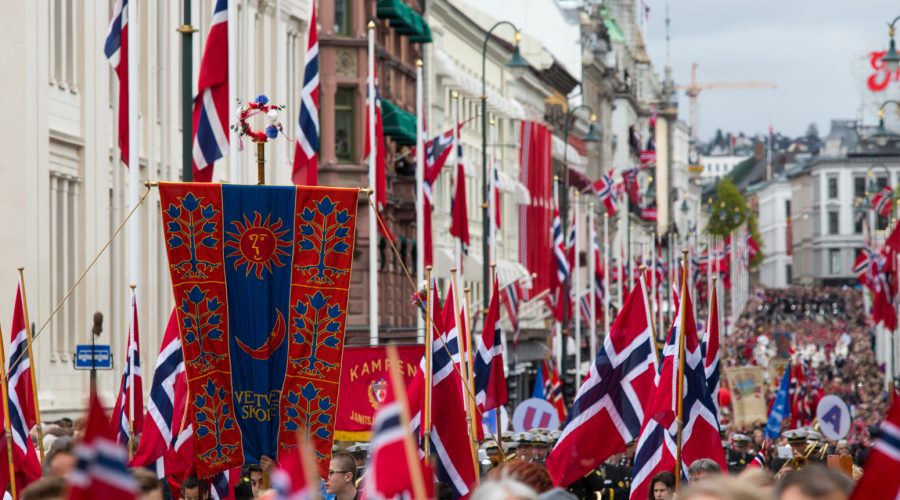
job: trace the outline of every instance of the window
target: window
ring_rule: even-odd
[[[854,197],[862,199],[866,197],[866,177],[854,177]]]
[[[836,211],[828,211],[828,234],[833,235],[839,234],[839,213]]]
[[[351,35],[351,0],[334,0],[334,33],[338,35]]]
[[[785,273],[786,285],[790,285],[792,282],[792,265],[790,264],[786,264],[785,267]]]
[[[791,201],[786,199],[785,204],[785,216],[786,220],[790,220],[791,216]]]
[[[866,216],[865,213],[856,213],[854,221],[854,234],[862,234],[863,230],[864,222]]]
[[[354,161],[355,139],[355,128],[354,124],[355,114],[355,89],[344,87],[338,89],[335,94],[335,155],[338,160],[350,162]]]
[[[841,273],[841,254],[840,249],[829,249],[829,273],[833,275]]]
[[[827,179],[828,185],[828,199],[834,199],[838,198],[838,181],[837,177],[832,176]]]

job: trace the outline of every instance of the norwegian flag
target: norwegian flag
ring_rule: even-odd
[[[372,438],[369,461],[366,473],[367,482],[361,496],[362,500],[373,499],[415,498],[414,492],[413,467],[419,468],[426,498],[434,498],[433,470],[415,455],[415,463],[410,464],[406,446],[415,449],[415,444],[410,441],[411,437],[405,425],[404,415],[409,409],[403,408],[405,402],[395,398],[395,391],[406,391],[405,387],[394,388],[391,382],[387,387],[385,401],[375,416],[372,428]]]
[[[186,393],[184,363],[177,317],[173,309],[165,331],[156,364],[150,389],[146,412],[144,416],[145,424],[138,446],[130,465],[154,468],[160,477],[165,477],[167,473],[163,458],[173,443],[173,429],[177,403],[176,395],[181,394],[183,398]],[[185,402],[181,401],[182,409]]]
[[[582,477],[613,454],[624,451],[626,444],[634,440],[640,430],[645,413],[644,406],[653,392],[657,367],[651,329],[650,310],[646,301],[645,285],[642,277],[628,296],[622,309],[616,318],[588,375],[579,389],[564,428],[558,442],[547,458],[547,467],[555,484],[565,486]],[[607,438],[600,440],[593,438],[601,435]]]
[[[116,0],[113,7],[113,11],[104,48],[104,52],[115,72],[119,83],[118,112],[118,145],[123,163],[129,165],[129,97],[128,48],[129,40],[127,0]]]
[[[889,217],[893,207],[892,208],[893,189],[889,186],[885,186],[873,196],[871,202],[876,212],[883,217]]]
[[[10,428],[13,446],[13,455],[16,471],[15,479],[17,491],[21,491],[31,482],[41,477],[41,468],[36,451],[28,432],[36,422],[32,387],[30,359],[27,347],[27,333],[21,286],[20,284],[17,293],[12,322],[8,376],[8,396],[10,419]],[[0,486],[4,490],[9,483],[8,468],[0,466]],[[1,452],[8,441],[3,441],[0,445]],[[0,407],[0,418],[2,418],[2,407]],[[0,427],[0,434],[4,433],[2,427]]]
[[[554,259],[556,264],[556,274],[559,285],[565,283],[569,276],[571,271],[566,250],[566,243],[563,238],[560,213],[558,207],[554,207],[552,227]]]
[[[140,435],[142,431],[143,419],[143,411],[142,376],[140,362],[140,353],[137,302],[135,292],[132,290],[131,318],[128,341],[126,361],[120,385],[120,391],[115,404],[112,415],[112,420],[117,426],[117,442],[127,446],[130,438],[130,430],[135,435]]]
[[[433,202],[433,187],[438,178],[443,167],[452,150],[453,134],[453,128],[425,143],[425,164],[423,183],[423,190],[425,201],[423,205],[424,249],[424,266],[433,265],[433,239],[432,224]]]
[[[869,286],[869,277],[871,273],[871,269],[877,256],[876,252],[867,246],[862,248],[858,254],[854,263],[853,270],[857,277],[860,284],[864,286]]]
[[[298,135],[292,167],[292,180],[295,185],[318,185],[318,152],[320,144],[319,105],[319,78],[317,22],[315,3],[313,0],[310,19],[305,64],[303,85],[300,98],[300,108],[298,124]]]
[[[810,383],[810,375],[806,361],[801,358],[794,361],[790,364],[791,376],[789,388],[789,393],[791,401],[791,428],[797,428],[810,425],[815,415],[815,407],[810,400],[814,398],[811,390]]]
[[[567,413],[562,391],[562,384],[555,364],[549,359],[543,361],[541,368],[544,386],[544,391],[545,399],[553,405],[557,411],[560,422],[565,421]]]
[[[462,155],[462,148],[459,142],[458,134],[454,134],[454,140],[458,159],[456,169],[453,178],[453,186],[451,192],[451,219],[450,234],[461,241],[463,254],[468,254],[468,247],[470,243],[469,230],[469,225],[466,200],[466,189],[465,170]]]
[[[448,485],[454,498],[466,497],[476,484],[476,474],[473,463],[463,398],[461,377],[456,365],[460,358],[459,340],[453,313],[435,317],[432,347],[432,393],[431,404],[432,426],[430,437],[432,456],[436,458],[436,475],[438,480]],[[425,379],[425,361],[424,356],[409,388],[411,418],[410,425],[412,434],[420,438],[419,447],[424,448],[423,414]],[[452,283],[444,307],[452,309]],[[434,304],[440,308],[435,293]]]
[[[751,469],[757,468],[761,469],[765,469],[767,464],[765,452],[768,448],[768,438],[766,438],[762,445],[753,458],[748,464],[746,468]]]
[[[602,175],[598,180],[593,183],[593,189],[604,205],[610,217],[614,216],[616,212],[613,175],[613,170],[610,171]]]
[[[708,319],[706,325],[706,333],[701,344],[701,349],[705,366],[705,374],[707,383],[712,401],[715,407],[717,420],[721,419],[721,410],[719,405],[718,396],[720,388],[720,364],[719,341],[719,324],[717,300],[717,295],[714,288],[711,292],[711,298],[709,308]]]
[[[523,296],[520,284],[516,281],[504,287],[501,297],[501,301],[506,311],[510,323],[513,329],[514,333],[513,341],[514,345],[518,344],[519,334],[519,325],[518,320],[520,301]]]
[[[116,441],[117,426],[110,425],[110,421],[103,408],[96,391],[91,391],[89,408],[83,440],[74,447],[74,454],[78,460],[76,466],[69,475],[68,480],[70,487],[69,500],[86,500],[100,498],[137,499],[138,487],[136,480],[127,468],[127,450]]]
[[[647,148],[641,151],[639,159],[642,168],[648,168],[656,164],[657,158],[655,147],[655,140],[652,134],[647,143]]]
[[[194,180],[200,182],[208,182],[212,180],[213,172],[213,163],[227,154],[229,142],[228,126],[230,106],[228,100],[229,89],[228,82],[229,67],[228,62],[228,29],[227,0],[217,0],[214,7],[211,24],[199,70],[198,93],[193,110],[193,170]]]
[[[279,454],[278,461],[278,467],[271,475],[271,485],[275,492],[274,500],[310,500],[318,497],[317,478],[315,463],[310,451],[298,438],[298,445],[291,449],[282,450]]]
[[[377,74],[373,74],[370,78],[374,78],[375,120],[375,147],[374,152],[370,143],[368,129],[370,131],[369,114],[365,113],[367,117],[366,126],[365,157],[369,158],[373,153],[375,157],[375,199],[377,211],[383,223],[377,224],[379,232],[388,240],[395,242],[396,238],[388,229],[384,217],[387,204],[386,165],[386,153],[383,126],[381,100]],[[369,98],[367,93],[367,104]]]
[[[493,286],[493,290],[484,324],[484,329],[478,343],[474,359],[474,385],[476,402],[484,412],[508,403],[508,399],[504,366],[503,348],[501,338],[499,300],[499,285],[495,277]]]
[[[747,253],[747,260],[751,261],[756,258],[756,257],[759,252],[760,248],[758,243],[750,232],[748,230],[747,235],[746,245]]]
[[[600,246],[597,234],[592,226],[591,231],[593,233],[592,242],[592,257],[594,261],[594,299],[596,303],[595,309],[599,311],[603,308],[605,295],[604,282],[604,276],[605,270],[603,267],[603,261],[600,250]]]
[[[640,200],[639,185],[637,177],[638,173],[638,168],[630,168],[622,171],[622,177],[625,191],[626,191],[630,201],[634,204],[640,206]]]
[[[881,431],[872,448],[863,468],[863,477],[855,487],[851,500],[861,500],[878,498],[883,499],[900,498],[900,477],[897,473],[900,468],[900,393],[895,392],[892,405],[880,426]]]
[[[643,424],[635,455],[634,473],[630,498],[634,500],[646,498],[651,479],[657,472],[679,470],[682,476],[686,476],[687,465],[700,458],[710,458],[717,462],[723,470],[728,470],[719,436],[719,426],[714,405],[707,385],[704,362],[693,317],[691,299],[687,287],[682,284],[681,302],[672,325],[663,353],[663,359],[657,385]],[[677,404],[680,395],[682,408],[682,463],[676,466]],[[683,382],[681,395],[677,388],[679,365],[683,366]],[[683,345],[683,354],[679,352]]]

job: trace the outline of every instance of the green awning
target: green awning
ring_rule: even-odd
[[[419,43],[430,43],[432,40],[430,28],[421,16],[401,0],[378,0],[376,13],[379,18],[384,19],[388,19],[391,27],[398,33],[402,35],[408,35],[411,41]]]
[[[605,26],[606,26],[611,42],[625,43],[626,41],[624,34],[612,14],[607,9],[603,8],[601,11],[601,15]]]
[[[414,115],[402,109],[396,105],[385,99],[381,99],[381,104],[382,118],[384,134],[390,137],[398,144],[403,145],[412,146],[416,144],[416,120]]]

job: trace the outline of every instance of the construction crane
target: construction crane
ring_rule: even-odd
[[[691,73],[691,81],[689,85],[676,85],[675,90],[685,90],[690,100],[690,123],[692,139],[696,142],[698,138],[698,128],[699,124],[698,107],[698,98],[701,91],[713,89],[745,89],[764,88],[773,89],[778,87],[774,82],[756,81],[734,82],[713,82],[697,83],[696,73],[698,64],[693,62]]]

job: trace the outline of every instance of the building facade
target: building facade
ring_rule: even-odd
[[[777,176],[762,186],[755,191],[758,209],[757,214],[758,225],[764,257],[758,269],[760,285],[770,288],[783,288],[791,285],[793,274],[791,227],[792,214],[791,185],[784,176]]]

